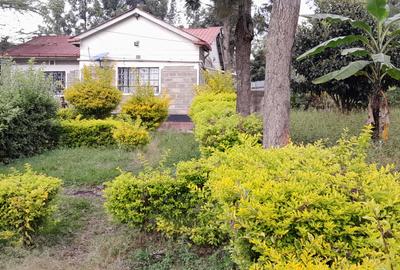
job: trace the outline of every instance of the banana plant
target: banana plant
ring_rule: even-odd
[[[345,22],[350,24],[354,28],[361,30],[362,34],[356,35],[341,36],[328,40],[300,55],[297,59],[298,61],[321,53],[329,48],[336,48],[355,43],[362,45],[350,48],[342,49],[341,54],[356,56],[358,60],[354,61],[343,67],[339,70],[331,72],[314,80],[313,84],[322,84],[332,80],[343,80],[353,76],[366,76],[369,80],[373,88],[369,97],[368,116],[368,122],[373,125],[373,136],[374,140],[383,139],[385,142],[388,138],[389,122],[389,113],[387,101],[385,94],[386,90],[383,86],[383,80],[387,75],[396,80],[400,80],[400,69],[392,64],[390,54],[396,46],[399,48],[400,44],[397,39],[400,37],[400,30],[397,26],[400,20],[400,14],[389,17],[390,12],[387,0],[366,0],[366,8],[368,12],[375,21],[373,25],[364,21],[356,20],[339,15],[331,14],[319,14],[304,16],[309,19],[329,20],[331,23],[340,22]]]

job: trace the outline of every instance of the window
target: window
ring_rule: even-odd
[[[159,76],[159,68],[150,67],[150,68],[141,67],[137,68],[125,67],[118,67],[118,87],[122,92],[126,94],[133,93],[135,86],[139,83],[142,85],[149,85],[153,87],[155,95],[160,93]]]
[[[66,72],[64,71],[48,71],[44,73],[46,74],[46,76],[51,80],[54,93],[57,95],[62,95],[65,88],[66,82]]]

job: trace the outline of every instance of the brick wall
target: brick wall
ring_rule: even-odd
[[[162,91],[166,90],[171,99],[171,102],[169,110],[169,114],[187,114],[193,98],[194,96],[193,86],[197,83],[197,71],[194,67],[184,66],[170,66],[164,67],[161,71],[161,85]]]

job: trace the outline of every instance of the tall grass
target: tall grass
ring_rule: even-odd
[[[343,114],[338,112],[320,111],[291,111],[291,138],[294,143],[311,143],[320,140],[325,141],[327,145],[333,145],[339,138],[346,129],[349,135],[358,135],[366,122],[367,116],[367,112],[352,112],[348,114]],[[392,108],[390,114],[391,127],[390,125],[390,136],[388,142],[384,143],[376,143],[372,145],[369,154],[369,161],[375,163],[382,165],[393,163],[400,170],[400,108]]]

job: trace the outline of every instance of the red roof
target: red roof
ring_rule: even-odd
[[[210,45],[215,41],[218,35],[221,31],[221,27],[210,27],[206,28],[195,28],[181,29],[188,33],[200,39],[205,41]]]
[[[31,40],[27,42],[13,47],[5,51],[2,55],[7,55],[13,57],[71,57],[78,58],[80,53],[80,49],[67,41],[72,37],[68,36],[38,36],[40,37],[35,37]]]

